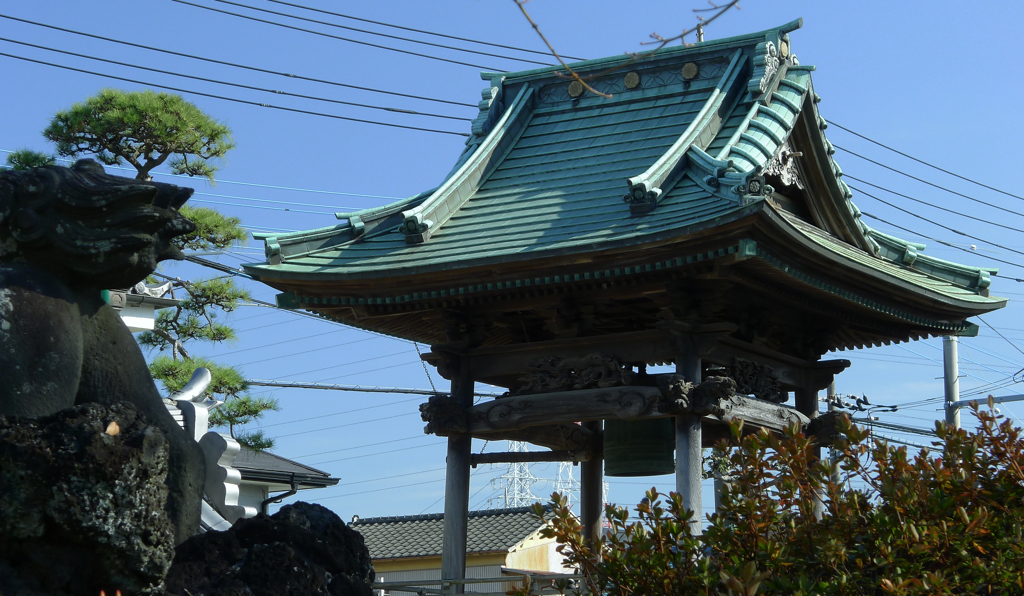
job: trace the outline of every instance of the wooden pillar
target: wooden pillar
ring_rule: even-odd
[[[468,434],[452,434],[448,439],[444,511],[441,580],[465,579],[470,481],[470,460],[472,437]],[[474,382],[469,373],[468,357],[462,356],[460,364],[460,375],[452,380],[451,395],[453,399],[457,399],[464,409],[473,406]],[[460,584],[452,587],[448,593],[460,594],[464,592],[464,585]]]
[[[818,397],[819,391],[816,386],[814,381],[807,381],[805,386],[795,391],[795,405],[797,410],[812,419],[817,418],[819,414],[819,408]],[[824,503],[821,497],[820,493],[816,493],[817,499],[816,498],[813,514],[816,519],[821,519],[824,514]],[[821,447],[814,447],[812,455],[815,458],[820,460],[821,456]]]
[[[592,459],[580,463],[581,473],[581,486],[580,509],[583,534],[585,542],[592,544],[595,539],[601,536],[604,505],[603,500],[603,441],[601,435],[604,421],[599,420],[582,423],[583,428],[592,431],[595,438]]]
[[[682,495],[684,506],[695,513],[691,525],[691,531],[695,536],[702,533],[703,510],[702,503],[702,477],[703,473],[702,450],[702,416],[683,413],[675,418],[676,454],[676,492]],[[676,371],[688,382],[698,385],[701,381],[701,358],[693,350],[688,353],[678,355],[676,359]]]

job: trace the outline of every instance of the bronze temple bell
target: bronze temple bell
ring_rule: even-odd
[[[604,434],[604,445],[605,475],[615,477],[651,476],[671,474],[675,472],[674,450],[675,446],[675,438],[673,418],[655,418],[651,419],[629,421],[618,419],[605,419]]]

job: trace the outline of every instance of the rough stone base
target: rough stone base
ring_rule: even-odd
[[[107,407],[89,403],[40,418],[0,417],[0,595],[97,596],[102,589],[112,596],[119,589],[123,595],[163,595],[162,580],[173,559],[174,534],[165,510],[169,446],[160,430],[148,425],[132,404],[123,402]]]
[[[334,513],[319,505],[301,502],[283,507],[273,515],[240,520],[227,532],[209,532],[192,538],[179,546],[166,582],[168,593],[180,596],[295,596],[320,595],[343,596],[370,596],[374,573],[368,552],[360,534],[350,528]]]

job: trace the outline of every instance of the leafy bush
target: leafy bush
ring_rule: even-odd
[[[555,513],[543,535],[557,539],[559,552],[582,573],[590,593],[620,595],[691,594],[767,595],[954,594],[1024,594],[1024,447],[1021,430],[999,415],[973,407],[979,425],[975,431],[955,430],[938,422],[934,451],[910,456],[905,447],[894,448],[843,418],[838,422],[839,482],[831,482],[832,464],[817,459],[815,443],[793,428],[780,437],[762,431],[742,436],[740,423],[732,424],[732,441],[722,441],[715,450],[730,461],[737,474],[722,492],[722,510],[711,516],[702,536],[692,536],[687,522],[692,516],[675,492],[666,496],[652,488],[636,509],[639,521],[630,523],[625,508],[609,506],[605,509],[612,530],[592,547],[582,542],[579,525],[560,494],[551,495]],[[825,516],[816,520],[813,510],[818,499],[824,500]],[[851,479],[860,479],[867,489],[852,489]]]

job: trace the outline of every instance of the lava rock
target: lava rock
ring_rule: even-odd
[[[250,519],[241,519],[225,532],[211,531],[194,537],[178,546],[173,565],[166,578],[167,593],[184,596],[295,596],[318,595],[343,596],[371,596],[374,572],[368,551],[360,534],[349,527],[334,513],[319,505],[299,502],[283,507],[272,516],[261,515]]]
[[[163,595],[162,581],[174,557],[174,532],[166,511],[169,446],[162,432],[145,421],[133,404],[124,401],[106,407],[93,403],[76,406],[42,418],[0,417],[0,595],[96,596],[102,590],[111,595],[120,590],[123,595]]]

